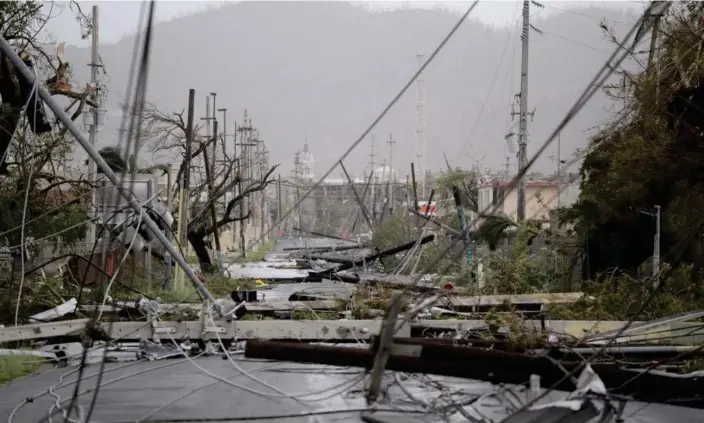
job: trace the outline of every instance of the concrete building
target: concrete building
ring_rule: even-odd
[[[549,221],[553,210],[560,206],[565,207],[574,204],[579,196],[579,182],[571,178],[560,180],[542,180],[526,182],[526,217],[532,219],[542,219]],[[513,219],[517,219],[518,191],[516,187],[509,189],[510,179],[496,179],[480,185],[478,192],[478,207],[480,212],[489,212],[493,211],[507,215]]]

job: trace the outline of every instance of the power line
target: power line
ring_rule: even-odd
[[[571,9],[566,9],[553,6],[548,3],[546,4],[542,4],[543,7],[570,14],[596,20],[608,22],[623,25],[627,25],[629,24],[624,22],[588,14]]]
[[[477,5],[480,0],[475,0],[465,13],[461,17],[422,65],[389,103],[374,120],[369,126],[345,152],[325,174],[315,182],[311,188],[307,190],[285,214],[280,219],[285,219],[291,215],[298,205],[312,194],[334,170],[337,166],[339,162],[344,161],[351,153],[366,137],[386,115],[389,111],[409,89],[423,71],[435,58],[453,36]],[[268,230],[263,233],[257,243],[266,237],[275,225],[272,225]]]
[[[603,49],[599,48],[577,41],[571,39],[560,35],[542,30],[537,30],[537,28],[532,28],[535,30],[541,35],[548,35],[570,43],[584,47],[594,51],[605,52],[603,53],[607,53],[610,51]]]
[[[496,70],[493,74],[494,75],[488,92],[483,102],[479,112],[471,128],[463,146],[460,151],[460,155],[468,144],[471,144],[472,137],[484,112],[495,87],[495,85],[498,79],[499,71],[503,63],[508,47],[510,41],[514,40],[514,48],[515,46],[515,39],[514,39],[515,25],[507,35],[501,55],[499,63]],[[514,10],[514,22],[518,21],[515,16],[520,3],[517,2],[517,6]]]

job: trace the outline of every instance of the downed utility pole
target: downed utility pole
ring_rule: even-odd
[[[572,382],[565,377],[565,372],[575,372],[583,366],[583,362],[563,362],[562,368],[556,366],[552,358],[496,351],[488,349],[450,345],[430,339],[394,339],[385,369],[409,373],[420,373],[480,380],[497,384],[524,384],[534,374],[540,375],[542,383],[555,389],[569,391],[574,389]],[[668,375],[663,372],[658,373],[625,369],[621,364],[592,363],[592,367],[611,394],[628,395],[636,401],[671,404],[677,399],[687,398],[687,407],[704,409],[704,399],[701,395],[704,390],[704,378],[684,375]],[[369,349],[327,346],[275,341],[249,340],[245,348],[245,357],[293,362],[373,369],[380,341],[373,343]]]
[[[348,183],[351,188],[354,195],[356,201],[360,208],[367,223],[369,227],[370,231],[373,231],[373,227],[367,211],[363,201],[359,196],[354,186],[354,182],[351,178],[347,170],[342,161],[338,162],[341,167],[348,181]]]
[[[408,210],[411,213],[421,218],[422,218],[431,223],[434,224],[440,228],[445,230],[456,236],[461,236],[461,232],[458,232],[454,229],[435,220],[431,217],[417,211],[416,211],[409,207]]]
[[[376,344],[378,347],[371,374],[367,395],[367,401],[370,405],[378,399],[381,388],[381,384],[386,365],[391,351],[397,319],[401,307],[402,293],[394,293],[391,299],[387,310],[386,315],[381,327],[378,341]]]
[[[339,271],[346,270],[363,265],[365,263],[372,262],[378,259],[393,255],[410,249],[418,243],[421,245],[431,242],[435,239],[435,234],[430,234],[420,239],[420,241],[416,240],[394,247],[376,253],[353,261],[353,262],[342,264],[333,268],[324,270],[320,272],[310,272],[311,275],[320,275],[318,276],[329,275]]]
[[[295,227],[291,229],[296,232],[307,233],[313,235],[342,241],[346,241],[347,243],[347,240],[343,239],[343,238],[314,231]],[[289,251],[305,249],[310,250],[307,248],[286,248],[282,249],[285,251]],[[360,248],[356,246],[355,246],[352,248]]]

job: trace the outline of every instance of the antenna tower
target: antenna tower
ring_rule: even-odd
[[[425,117],[424,81],[420,75],[416,81],[417,85],[417,100],[416,104],[417,120],[416,136],[415,155],[415,166],[417,170],[417,174],[421,175],[422,179],[419,183],[420,193],[421,197],[425,198],[426,175],[425,162],[425,155],[426,141],[425,132],[426,128]],[[424,55],[420,53],[417,54],[418,66],[422,66],[424,59]]]

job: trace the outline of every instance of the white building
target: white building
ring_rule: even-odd
[[[303,151],[299,150],[296,154],[297,160],[297,169],[296,173],[299,178],[305,181],[315,181],[315,162],[314,157],[309,150],[307,141],[305,141],[303,147]]]

